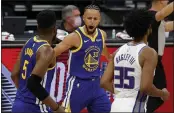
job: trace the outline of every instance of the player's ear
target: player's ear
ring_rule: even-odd
[[[84,21],[85,15],[83,15],[82,19],[83,17],[83,21]]]
[[[101,15],[100,13],[99,20],[100,22],[101,20]]]

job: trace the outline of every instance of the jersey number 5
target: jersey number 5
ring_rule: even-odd
[[[133,89],[135,84],[135,78],[129,74],[131,73],[129,72],[134,72],[134,68],[122,67],[115,67],[116,74],[114,76],[115,81],[116,79],[115,87],[118,88]]]
[[[29,63],[26,59],[24,62],[23,69],[24,73],[22,73],[22,78],[25,79],[26,79],[27,67],[27,66]]]

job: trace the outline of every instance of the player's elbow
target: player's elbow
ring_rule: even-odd
[[[159,11],[158,13],[157,11],[155,18],[156,16],[156,21],[158,21],[158,22],[164,19],[165,18],[165,14],[164,11]]]
[[[102,78],[100,81],[100,86],[101,88],[105,88],[107,85],[108,81]]]
[[[13,81],[13,82],[17,79],[18,75],[18,73],[12,72],[11,77],[11,78]]]
[[[104,88],[105,84],[103,81],[100,81],[100,87]]]
[[[11,78],[14,82],[15,78],[14,74],[11,74]]]
[[[140,92],[144,94],[147,94],[149,91],[151,87],[151,85],[149,84],[144,84],[140,86]]]

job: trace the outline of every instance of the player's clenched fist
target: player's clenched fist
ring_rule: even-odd
[[[65,108],[61,106],[59,106],[57,110],[53,111],[53,113],[65,113]]]
[[[164,101],[165,101],[169,99],[170,95],[170,94],[166,88],[164,88],[162,89],[163,93],[163,96],[160,98]]]

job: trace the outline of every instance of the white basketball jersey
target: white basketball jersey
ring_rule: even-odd
[[[140,43],[136,45],[131,45],[131,43],[128,43],[119,48],[119,49],[114,58],[114,64],[115,68],[114,73],[114,89],[116,94],[116,98],[137,98],[137,96],[139,92],[140,88],[141,74],[142,70],[140,65],[139,62],[139,54],[142,49],[147,46],[146,44],[142,43]]]

